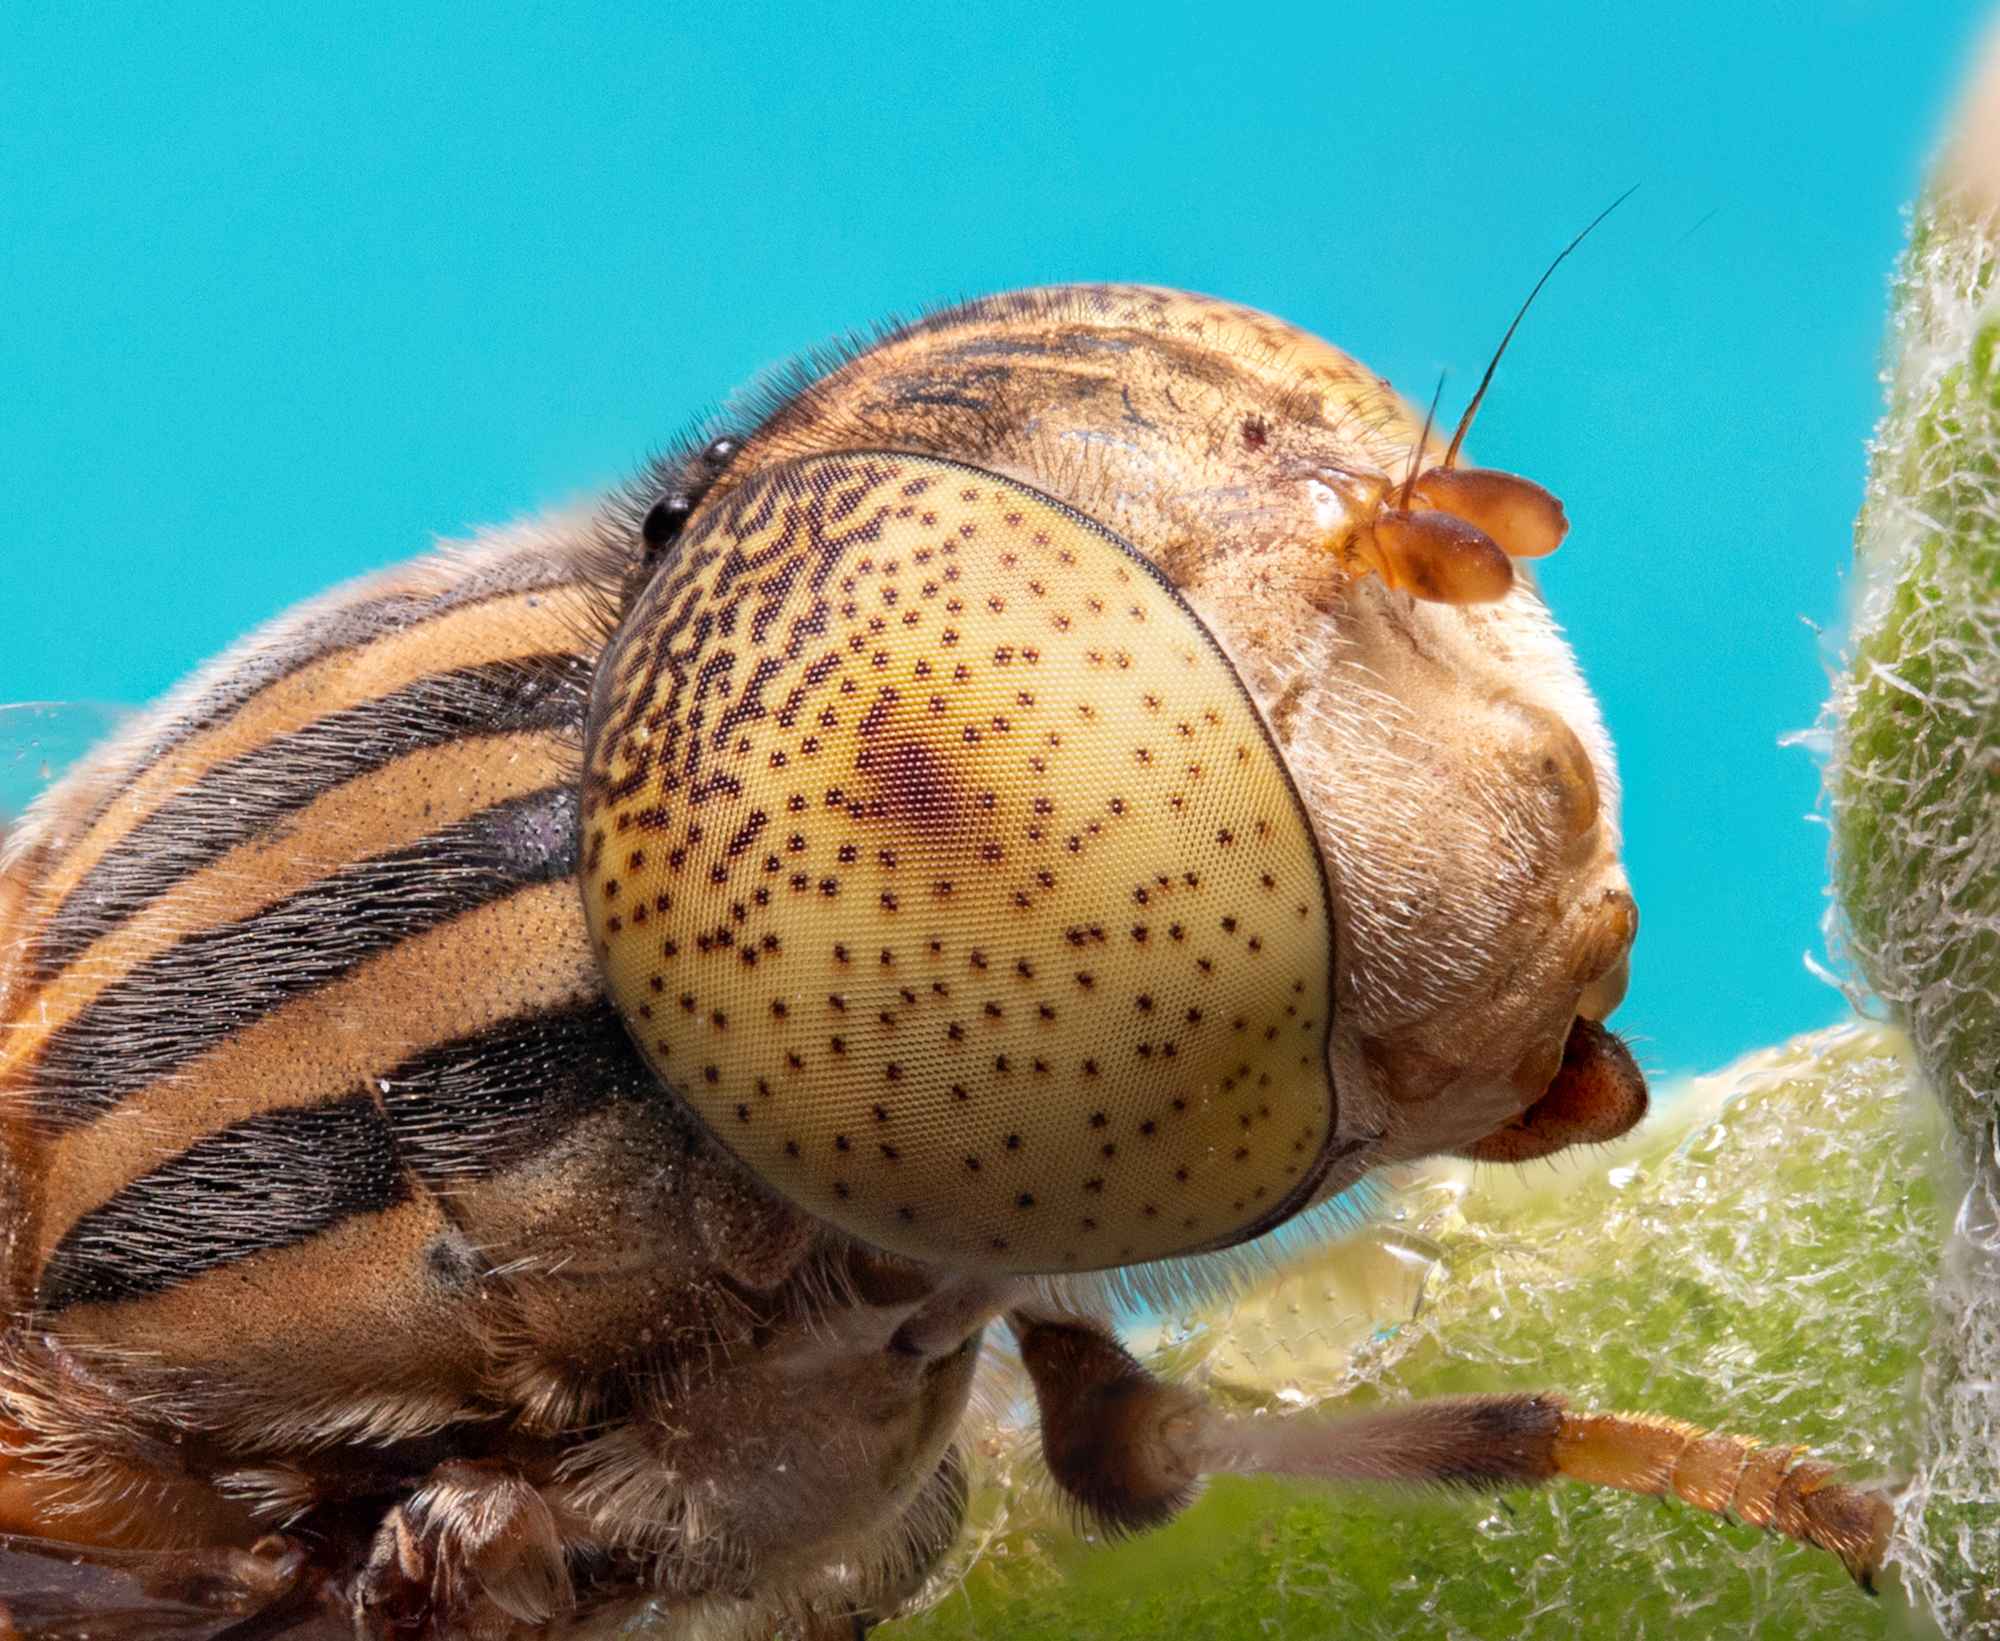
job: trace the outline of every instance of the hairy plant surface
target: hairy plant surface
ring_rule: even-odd
[[[2000,1638],[2000,1130],[2000,289],[2000,39],[1998,35],[1926,200],[1920,204],[1895,293],[1888,399],[1856,541],[1861,580],[1849,673],[1833,701],[1838,734],[1828,780],[1835,822],[1834,874],[1846,945],[1863,980],[1907,1027],[1926,1078],[1950,1116],[1963,1179],[1936,1293],[1917,1472],[1900,1524],[1907,1577],[1952,1636]]]

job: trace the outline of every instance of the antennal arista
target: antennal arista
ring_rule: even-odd
[[[1447,471],[1454,467],[1458,454],[1502,358],[1530,307],[1555,271],[1606,218],[1636,192],[1638,185],[1634,184],[1597,214],[1552,260],[1522,303],[1499,343],[1455,431],[1442,466]]]
[[[1405,479],[1397,504],[1399,508],[1405,509],[1409,507],[1423,454],[1428,447],[1447,372],[1441,371],[1430,402],[1419,437],[1411,451]]]
[[[1424,600],[1460,604],[1492,602],[1505,597],[1513,585],[1512,559],[1547,556],[1559,546],[1568,529],[1560,499],[1529,479],[1496,469],[1458,469],[1456,459],[1499,364],[1528,310],[1558,266],[1636,189],[1629,189],[1604,208],[1552,260],[1517,311],[1488,364],[1439,465],[1418,472],[1430,435],[1437,402],[1435,395],[1411,454],[1408,474],[1396,491],[1383,493],[1372,518],[1353,531],[1349,552],[1392,587]]]

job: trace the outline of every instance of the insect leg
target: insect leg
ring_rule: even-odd
[[[508,1635],[573,1610],[575,1598],[560,1536],[550,1505],[529,1482],[499,1466],[459,1459],[440,1465],[417,1492],[386,1516],[352,1589],[351,1606],[357,1641],[410,1633],[425,1635]]]
[[[1010,1317],[1038,1397],[1046,1458],[1057,1484],[1106,1530],[1133,1530],[1162,1523],[1190,1501],[1202,1474],[1288,1474],[1333,1481],[1497,1488],[1565,1479],[1645,1494],[1668,1494],[1715,1514],[1726,1513],[1833,1553],[1866,1589],[1883,1560],[1892,1513],[1881,1494],[1833,1481],[1833,1469],[1789,1447],[1770,1447],[1652,1415],[1572,1413],[1555,1394],[1443,1398],[1342,1417],[1239,1418],[1222,1413],[1191,1391],[1157,1381],[1100,1325],[1078,1318],[1016,1313]]]
[[[1834,1481],[1835,1468],[1792,1446],[1766,1446],[1745,1437],[1712,1432],[1660,1415],[1572,1413],[1564,1410],[1555,1445],[1556,1474],[1568,1479],[1643,1494],[1667,1494],[1713,1514],[1731,1513],[1743,1521],[1833,1552],[1861,1586],[1871,1591],[1885,1552],[1894,1511],[1882,1493]]]

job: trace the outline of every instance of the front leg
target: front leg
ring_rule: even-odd
[[[460,1460],[439,1465],[420,1489],[386,1516],[352,1588],[350,1607],[356,1641],[386,1641],[392,1637],[442,1641],[511,1641],[574,1609],[575,1597],[559,1531],[547,1500],[523,1478],[499,1465]]]
[[[1869,1591],[1885,1553],[1893,1511],[1881,1494],[1833,1481],[1833,1469],[1789,1447],[1770,1447],[1648,1414],[1576,1414],[1552,1394],[1436,1399],[1334,1419],[1309,1415],[1245,1420],[1219,1412],[1195,1392],[1154,1379],[1106,1329],[1086,1319],[1015,1312],[1010,1318],[1037,1394],[1047,1461],[1057,1484],[1106,1530],[1119,1533],[1159,1525],[1187,1505],[1205,1473],[1288,1474],[1328,1480],[1496,1488],[1565,1479],[1643,1494],[1666,1494],[1832,1552]]]

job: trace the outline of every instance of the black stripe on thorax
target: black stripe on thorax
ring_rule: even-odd
[[[567,783],[500,802],[405,848],[349,864],[251,917],[191,934],[128,971],[49,1037],[30,1073],[41,1121],[59,1130],[80,1126],[289,1002],[351,973],[364,962],[400,942],[528,887],[574,875],[578,861],[579,798]]]
[[[155,1294],[213,1268],[308,1240],[352,1216],[393,1208],[422,1188],[448,1191],[491,1178],[546,1150],[582,1117],[613,1102],[642,1100],[660,1093],[608,998],[600,994],[502,1022],[480,1033],[423,1049],[375,1080],[381,1106],[365,1089],[326,1104],[264,1112],[205,1137],[122,1188],[109,1201],[79,1217],[59,1241],[42,1273],[37,1299],[47,1311]]]
[[[209,1135],[79,1218],[58,1242],[40,1276],[36,1301],[48,1313],[79,1304],[115,1302],[157,1293],[223,1265],[305,1240],[352,1216],[391,1209],[411,1197],[411,1186],[397,1160],[390,1128],[368,1095],[360,1094],[325,1105],[265,1112]]]
[[[302,607],[227,655],[170,702],[162,725],[128,767],[133,773],[145,769],[194,736],[216,726],[273,685],[344,650],[353,650],[469,607],[520,594],[590,583],[585,554],[553,552],[539,540],[522,549],[495,556],[467,558],[450,583],[439,590],[391,593]],[[80,822],[83,830],[95,824],[117,795],[115,788]]]
[[[76,884],[39,930],[33,956],[36,978],[46,980],[94,942],[196,871],[268,831],[336,785],[379,770],[409,753],[464,737],[581,726],[590,684],[591,658],[551,652],[427,675],[389,694],[339,710],[215,766],[130,829]]]
[[[384,1106],[403,1161],[427,1187],[444,1190],[489,1178],[544,1150],[581,1117],[605,1105],[659,1094],[659,1085],[636,1052],[612,1002],[601,994],[565,1006],[512,1019],[466,1038],[425,1048],[379,1079]]]

